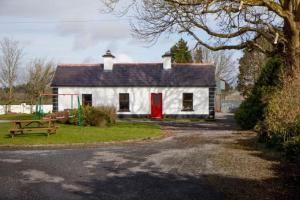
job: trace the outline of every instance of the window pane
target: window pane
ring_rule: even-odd
[[[188,111],[192,111],[193,109],[193,93],[183,93],[183,110]]]
[[[184,95],[184,100],[188,100],[192,101],[193,99],[193,94],[191,93],[186,93],[182,94]]]
[[[119,107],[120,111],[129,111],[129,94],[127,93],[120,93],[119,96]]]
[[[129,94],[127,94],[121,93],[120,96],[120,100],[123,101],[128,101],[129,99]]]
[[[92,106],[92,94],[83,94],[82,97],[84,107],[85,106]]]

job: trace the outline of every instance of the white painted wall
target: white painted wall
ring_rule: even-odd
[[[11,105],[11,112],[18,113],[23,113],[30,114],[30,107],[32,106],[23,104],[19,105]],[[53,109],[52,110],[52,105],[43,105],[43,109],[44,113],[51,113]],[[5,112],[5,107],[4,105],[0,105],[0,114],[4,114]],[[33,106],[33,112],[35,112],[35,110],[36,106],[34,104]]]
[[[119,110],[119,93],[129,93],[130,103],[130,112],[123,112],[117,114],[151,114],[151,93],[162,93],[163,99],[163,114],[190,114],[205,115],[209,114],[209,88],[189,87],[180,87],[176,88],[172,87],[167,88],[157,87],[114,87],[94,88],[88,87],[86,88],[82,87],[78,88],[72,87],[58,87],[58,93],[61,94],[76,93],[80,94],[80,102],[82,102],[82,94],[92,94],[93,102],[93,106],[107,105],[114,106]],[[194,93],[194,111],[182,111],[182,93]],[[59,96],[58,98],[59,106],[58,104],[59,111],[71,108],[71,96]],[[74,98],[73,103],[74,108],[78,107],[76,98]]]

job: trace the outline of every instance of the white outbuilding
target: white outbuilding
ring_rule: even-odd
[[[162,63],[115,63],[115,57],[108,50],[104,56],[104,64],[66,64],[58,65],[52,83],[53,93],[58,94],[78,94],[81,104],[85,105],[100,106],[112,106],[116,107],[119,117],[150,117],[154,118],[173,117],[194,117],[214,118],[215,84],[215,65],[202,63],[180,64],[172,63],[171,56],[169,53],[164,54]],[[54,97],[53,106],[54,111],[61,111],[71,108],[70,96],[59,95]],[[75,100],[75,104],[74,107],[78,106]]]

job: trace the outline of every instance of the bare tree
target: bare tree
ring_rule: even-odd
[[[237,50],[242,49],[250,49],[254,48],[266,54],[280,54],[285,62],[285,70],[287,75],[293,75],[295,70],[300,68],[300,0],[132,0],[130,5],[134,10],[136,21],[133,22],[133,30],[138,37],[152,41],[158,38],[161,34],[166,32],[171,33],[177,32],[187,34],[196,40],[198,45],[202,45],[211,50],[217,51],[218,50],[233,49]],[[263,48],[257,41],[261,37],[273,44],[272,51]],[[110,10],[115,10],[118,3],[125,0],[103,0]],[[209,36],[209,40],[203,41],[204,35]]]
[[[27,95],[30,101],[31,109],[31,113],[32,111],[32,106],[36,100],[37,98],[41,93],[45,93],[46,90],[50,88],[50,85],[55,71],[54,64],[52,61],[46,61],[43,59],[35,59],[28,64],[28,70],[26,87]]]
[[[19,67],[23,52],[22,48],[20,46],[18,41],[16,41],[6,38],[4,38],[0,43],[0,82],[2,87],[4,91],[4,96],[6,104],[6,112],[10,111],[10,106],[13,101],[14,90],[14,86],[16,82],[17,78],[17,71]]]
[[[255,49],[244,49],[243,51],[243,55],[239,60],[239,73],[237,83],[237,88],[245,98],[246,97],[251,93],[253,87],[254,87],[255,83],[259,77],[262,69],[268,59],[268,55],[265,54]],[[264,49],[268,49],[271,50],[273,45],[269,42],[263,39],[257,41]]]
[[[237,72],[236,68],[236,64],[234,60],[232,55],[228,52],[224,51],[212,51],[207,48],[203,47],[199,47],[193,52],[194,56],[195,57],[201,50],[201,60],[202,62],[213,63],[216,65],[216,77],[217,79],[225,81],[228,85],[233,85],[236,79]]]
[[[260,52],[254,50],[250,51],[244,50],[244,56],[240,58],[239,63],[239,72],[237,84],[237,88],[241,93],[244,97],[246,97],[250,95],[253,87],[254,87],[255,83],[259,77],[259,76],[264,65],[267,59],[266,55]]]
[[[232,54],[227,53],[224,51],[220,51],[218,52],[214,52],[213,56],[216,67],[216,77],[224,81],[231,86],[232,86],[235,84],[237,76],[237,68],[236,70],[237,65],[234,60],[232,56]]]

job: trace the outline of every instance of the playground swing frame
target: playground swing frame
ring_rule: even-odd
[[[74,96],[77,96],[78,114],[78,126],[82,126],[83,122],[82,113],[82,106],[80,102],[80,94],[75,94],[77,93],[71,94],[58,94],[46,93],[44,94],[40,94],[37,101],[36,108],[35,116],[37,119],[41,119],[44,115],[43,104],[42,105],[43,99],[43,97],[66,96],[71,96],[71,112],[73,112],[74,106],[73,101],[74,103]],[[74,118],[74,115],[73,116]]]

